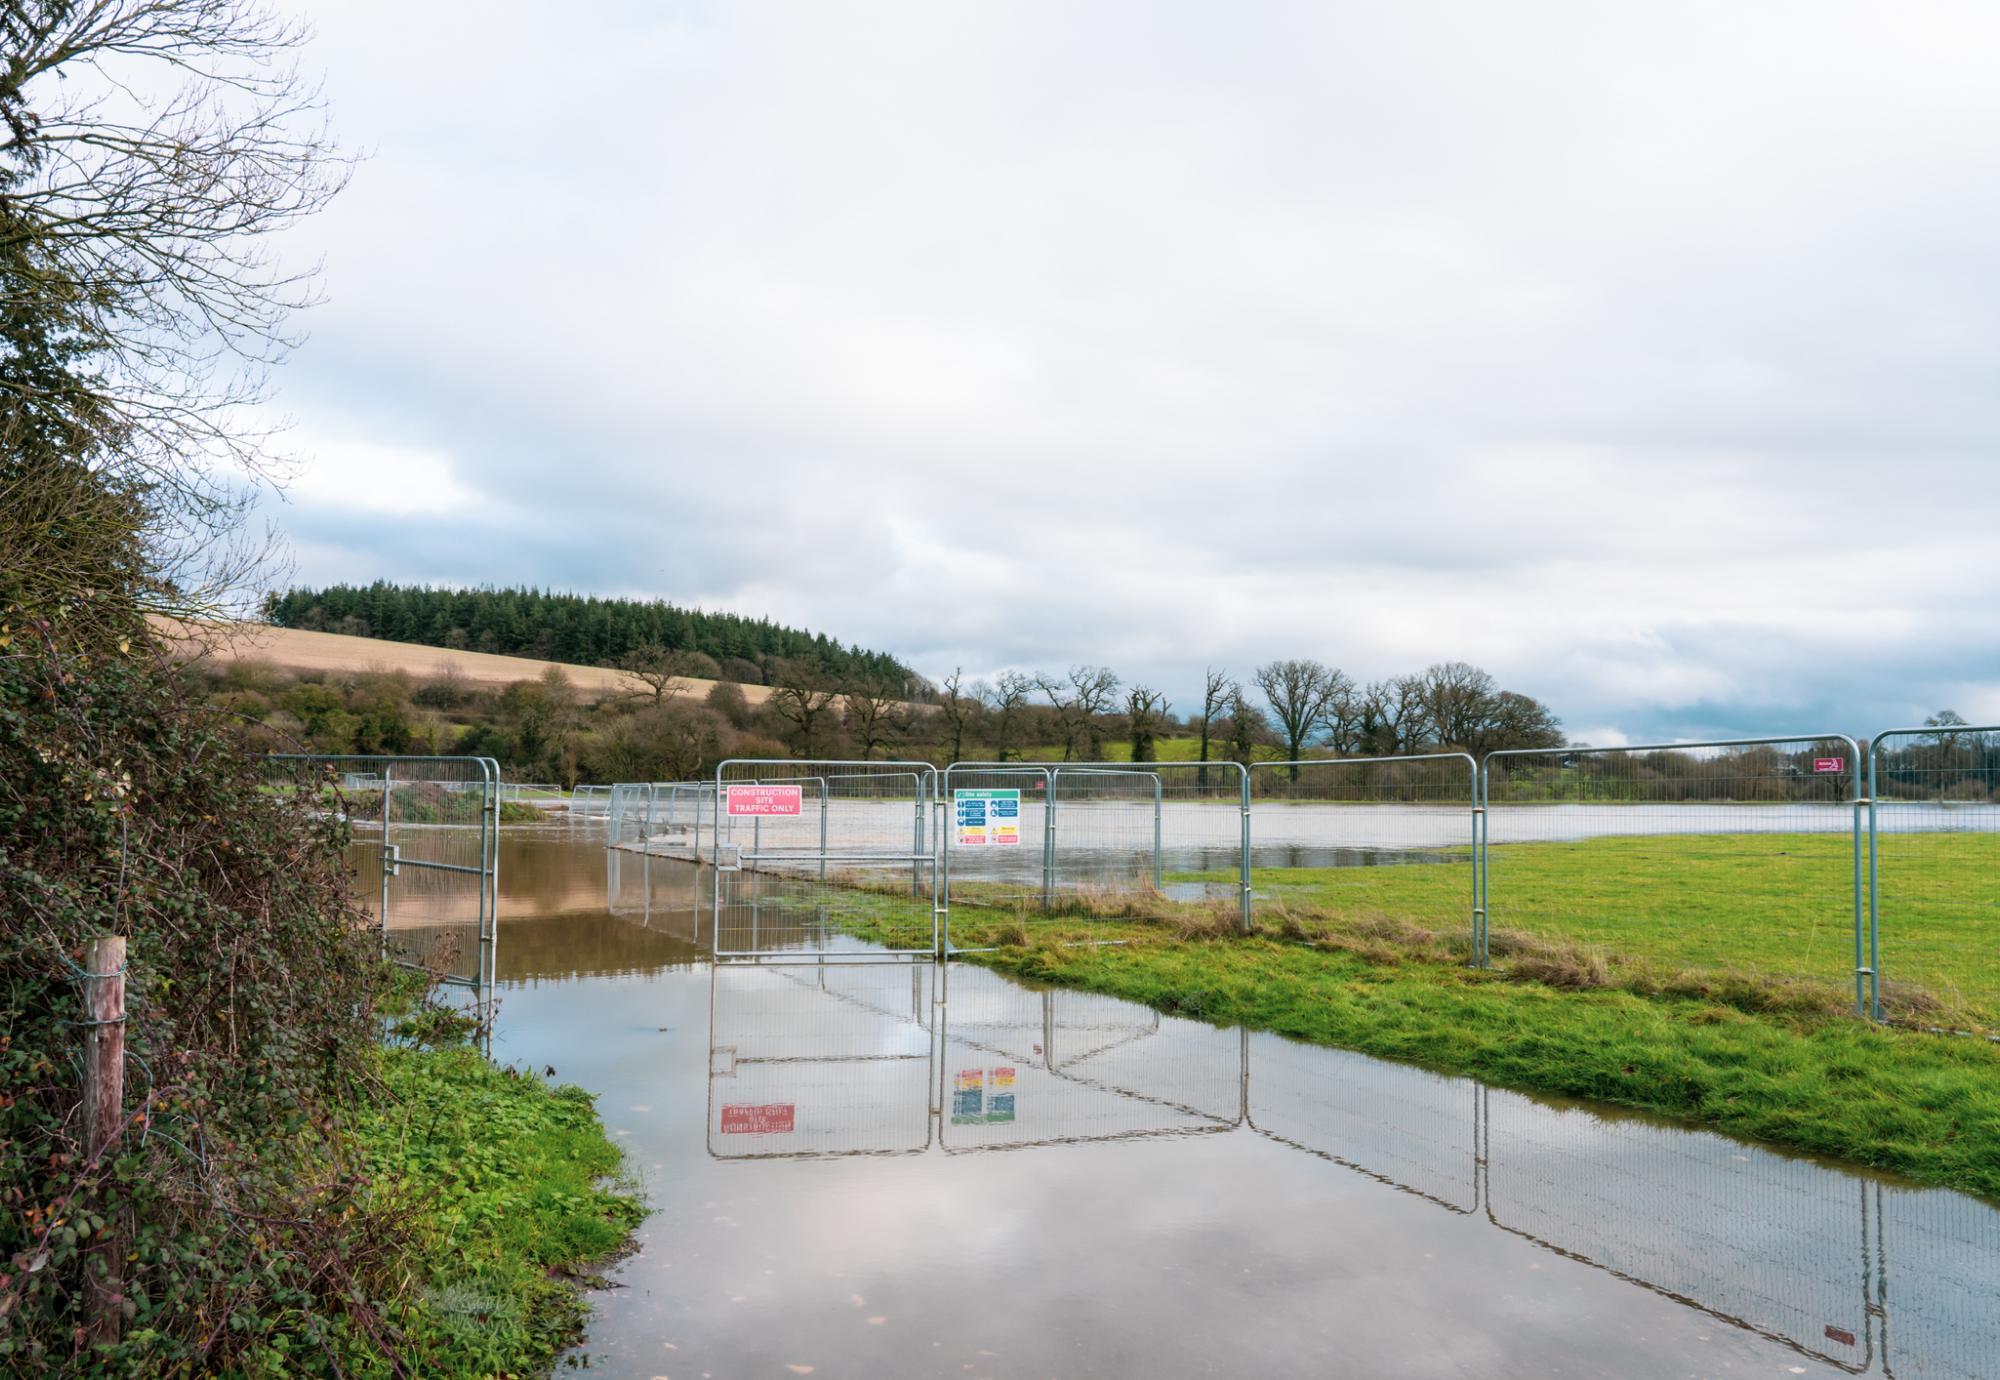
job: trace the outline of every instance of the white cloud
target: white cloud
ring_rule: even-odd
[[[652,595],[770,614],[903,654],[925,670],[1100,660],[1187,698],[1203,664],[1314,654],[1373,677],[1451,656],[1476,660],[1604,737],[1869,722],[2000,694],[2000,620],[1992,611],[2000,440],[2000,91],[1986,64],[2000,25],[1990,5],[1688,5],[1648,12],[1550,0],[1522,7],[1194,6],[625,6],[564,29],[509,4],[464,16],[357,2],[318,16],[340,126],[376,154],[297,250],[327,255],[332,298],[287,377],[286,404],[324,444],[289,513],[312,577],[526,581]]]

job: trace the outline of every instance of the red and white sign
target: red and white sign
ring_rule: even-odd
[[[1831,758],[1818,758],[1814,760],[1814,773],[1819,774],[1834,774],[1842,772],[1846,769],[1846,762],[1844,758],[1835,757]]]
[[[735,785],[727,788],[727,815],[738,817],[798,816],[802,814],[802,785]]]
[[[721,1109],[721,1134],[772,1134],[793,1132],[795,1128],[795,1104],[725,1104]]]

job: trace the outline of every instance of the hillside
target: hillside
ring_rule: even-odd
[[[469,688],[494,689],[537,679],[552,665],[567,675],[585,703],[637,690],[634,679],[616,669],[436,647],[341,634],[274,627],[258,624],[202,625],[194,629],[158,620],[161,632],[188,656],[221,665],[242,661],[261,661],[290,674],[383,671],[401,671],[420,681],[455,673]],[[705,696],[715,681],[687,678],[675,683],[690,699]],[[744,685],[745,699],[754,706],[764,703],[772,692],[763,685]]]
[[[523,589],[448,589],[377,581],[366,586],[336,585],[317,590],[297,589],[266,598],[266,620],[279,628],[355,635],[451,649],[595,666],[614,664],[627,655],[653,647],[695,658],[692,674],[714,674],[746,685],[773,683],[780,667],[789,661],[811,665],[817,682],[868,685],[886,693],[907,694],[916,675],[891,655],[844,644],[828,636],[740,615],[683,608],[660,600],[606,598]]]

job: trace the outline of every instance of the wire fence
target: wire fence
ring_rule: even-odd
[[[1314,926],[1377,927],[1386,916],[1458,937],[1469,962],[1482,959],[1478,868],[1479,800],[1477,764],[1467,753],[1256,763],[1248,772],[1252,803],[1252,862],[1258,911],[1281,922],[1310,917]]]
[[[1839,990],[1851,982],[1857,1007],[1869,1001],[1860,752],[1852,738],[1828,735],[1653,746],[1495,752],[1487,758],[1483,780],[1482,889],[1490,930],[1485,949],[1544,966],[1554,981],[1595,986],[1611,963],[1642,966],[1664,984],[1682,984],[1693,994],[1732,975]]]
[[[1237,763],[1080,764],[1076,763],[952,763],[939,778],[941,826],[936,830],[944,884],[954,905],[1009,909],[1025,923],[1117,913],[1116,903],[1133,897],[1207,908],[1247,925],[1250,881],[1247,775]]]
[[[1852,737],[1832,733],[1634,747],[1500,751],[1480,764],[1463,752],[1264,763],[1161,763],[773,761],[725,764],[714,780],[577,788],[570,811],[602,816],[612,846],[711,864],[731,875],[713,899],[716,953],[726,958],[887,948],[900,955],[953,953],[952,907],[966,920],[1019,919],[1022,933],[1053,925],[1071,943],[1093,922],[1200,909],[1306,940],[1416,945],[1430,957],[1524,968],[1560,986],[1624,984],[1698,995],[1745,982],[1777,1001],[1849,999],[1865,1014],[1951,1028],[2000,1027],[2000,963],[1977,961],[2000,941],[2000,728],[1954,725],[1881,733],[1865,753]],[[736,789],[749,787],[765,803],[730,805]]]
[[[490,758],[277,755],[265,758],[266,788],[304,794],[351,825],[348,854],[358,899],[378,925],[385,954],[397,962],[427,970],[446,982],[485,991],[492,984],[498,935],[499,769]]]
[[[1870,745],[1868,851],[1871,924],[1870,966],[1897,984],[1913,984],[1977,1015],[2000,1015],[2000,726],[1901,729],[1878,735]],[[1977,961],[1964,961],[1969,949]]]
[[[715,775],[713,840],[703,852],[717,870],[713,908],[714,951],[718,957],[770,960],[823,954],[933,956],[940,947],[942,910],[936,899],[937,856],[927,841],[936,770],[923,762],[725,761]]]

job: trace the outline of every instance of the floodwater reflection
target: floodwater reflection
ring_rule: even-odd
[[[532,919],[504,909],[499,1058],[544,1065],[598,1093],[601,1113],[646,1182],[654,1212],[596,1308],[578,1364],[607,1375],[1021,1376],[1338,1375],[1868,1375],[1973,1379],[2000,1374],[2000,1212],[1977,1201],[1606,1110],[1533,1098],[1267,1034],[1214,1028],[1094,994],[1034,990],[977,967],[801,955],[803,962],[709,965],[699,872],[665,860],[612,863],[589,847],[602,893],[594,911],[574,888],[548,883],[562,912]],[[516,885],[530,886],[531,848],[514,857]]]

